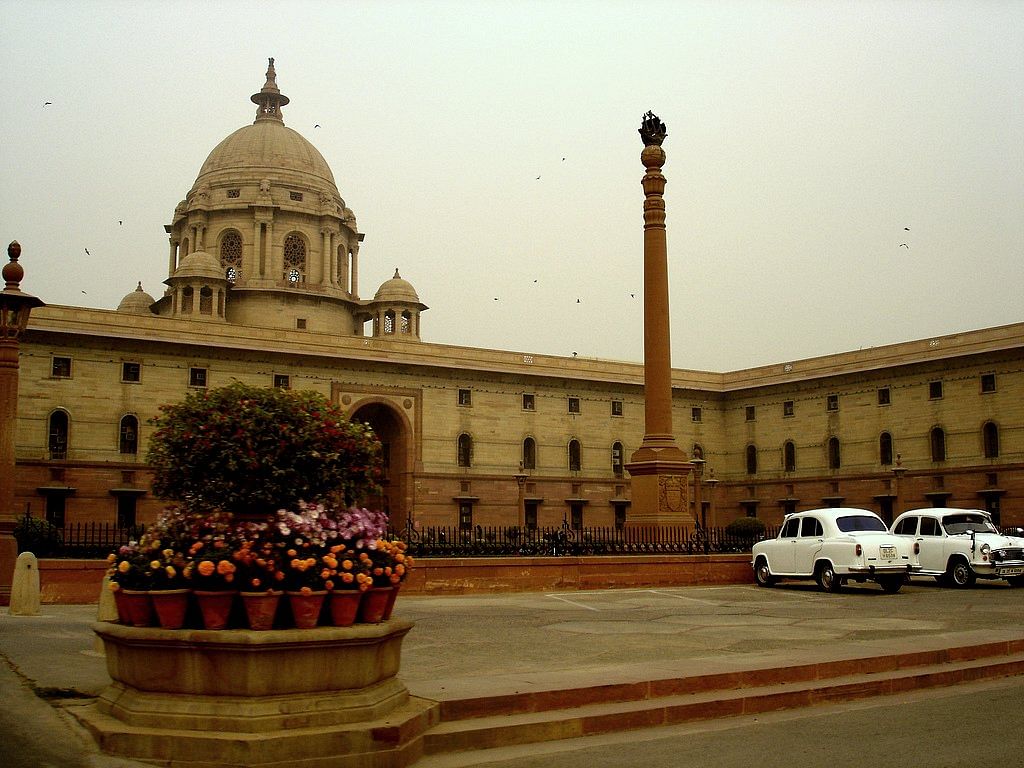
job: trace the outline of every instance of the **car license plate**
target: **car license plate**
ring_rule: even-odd
[[[1001,576],[1024,575],[1024,567],[1011,567],[1007,568],[998,569],[998,574]]]
[[[896,546],[880,546],[880,559],[887,559],[891,560],[896,558],[897,554]]]

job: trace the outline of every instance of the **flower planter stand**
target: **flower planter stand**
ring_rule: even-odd
[[[103,622],[92,625],[105,647],[108,671],[113,681],[92,704],[73,708],[74,714],[93,735],[103,751],[116,756],[190,768],[232,768],[288,765],[297,768],[362,768],[404,768],[423,756],[422,734],[439,721],[438,704],[413,697],[397,677],[402,639],[414,625],[395,619],[384,624],[262,631],[236,630],[169,630],[131,627]]]

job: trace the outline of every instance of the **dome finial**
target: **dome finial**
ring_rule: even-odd
[[[274,68],[274,58],[270,57],[268,61],[268,68],[266,74],[266,81],[261,91],[251,96],[251,101],[257,105],[256,118],[255,122],[262,120],[275,120],[283,124],[281,108],[289,103],[289,98],[281,93],[276,82],[276,72]]]

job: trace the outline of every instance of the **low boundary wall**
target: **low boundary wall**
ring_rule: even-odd
[[[469,558],[419,558],[402,587],[402,594],[451,595],[495,592],[566,591],[598,589],[671,587],[752,582],[750,554],[714,554],[710,555],[660,555]],[[41,559],[39,563],[42,604],[89,604],[97,602],[107,563],[101,560]]]

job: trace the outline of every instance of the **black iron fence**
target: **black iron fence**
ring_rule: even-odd
[[[685,526],[632,526],[620,529],[611,527],[591,527],[576,529],[565,525],[547,528],[495,527],[475,526],[469,529],[441,526],[418,528],[411,526],[388,533],[407,542],[409,554],[420,557],[498,557],[610,555],[744,553],[749,552],[754,542],[763,536],[755,537],[731,534],[724,528],[692,528]],[[775,535],[773,528],[763,535]]]
[[[82,558],[86,559],[105,558],[109,553],[133,540],[138,540],[144,531],[144,525],[120,527],[110,523],[76,523],[58,527],[44,519],[36,518],[26,514],[17,523],[14,532],[19,552],[30,551],[38,557],[63,558]]]

